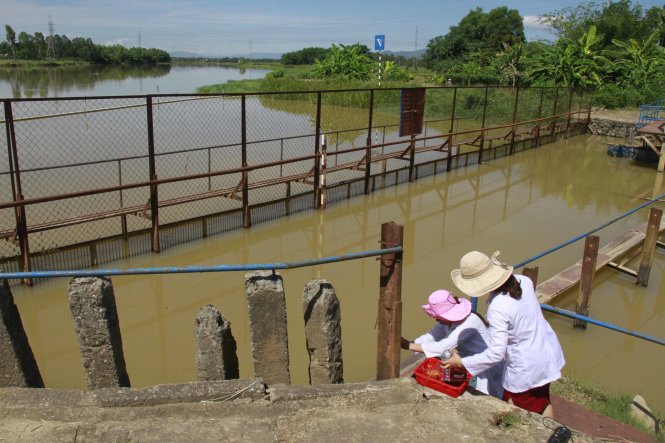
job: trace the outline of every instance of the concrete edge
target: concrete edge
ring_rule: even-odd
[[[389,391],[403,386],[408,389],[421,388],[412,378],[400,378],[390,380],[374,381],[359,383],[335,384],[305,385],[292,385],[278,384],[268,387],[268,396],[271,403],[278,403],[301,400],[306,400],[326,398],[337,396],[345,396],[371,392]]]
[[[266,387],[260,378],[253,379],[195,382],[180,384],[167,384],[138,389],[124,388],[105,388],[87,392],[92,404],[103,407],[150,406],[166,404],[189,403],[203,401],[216,401],[242,399],[248,399],[252,401],[266,399]]]
[[[21,406],[31,406],[37,404],[50,407],[66,406],[91,407],[89,406],[106,407],[151,406],[167,404],[190,403],[204,401],[224,401],[240,399],[253,401],[266,399],[266,387],[262,380],[258,378],[251,379],[197,382],[178,384],[166,384],[137,389],[129,388],[105,388],[89,391],[41,388],[0,388],[0,403]]]

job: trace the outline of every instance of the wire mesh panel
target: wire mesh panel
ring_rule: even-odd
[[[249,194],[250,204],[256,204],[286,197],[287,192],[286,176],[311,173],[314,166],[314,158],[297,161],[295,159],[314,155],[316,142],[316,121],[317,93],[299,93],[301,94],[247,95],[246,100],[247,161],[248,167],[283,161],[288,163],[255,169],[249,173],[249,185],[251,190]],[[312,191],[311,177],[291,185],[291,194],[297,194],[303,192]]]
[[[124,159],[144,157],[147,152],[147,139],[144,98],[101,98],[97,99],[26,101],[12,102],[21,188],[23,196],[27,199],[116,186],[126,183],[148,180],[147,170],[135,168],[131,160],[121,172],[120,165]],[[145,198],[135,198],[136,193],[128,193],[121,197],[119,192],[92,195],[28,206],[26,212],[28,225],[68,225],[70,220],[87,215],[114,211],[126,206],[143,203]],[[42,232],[30,240],[31,250],[36,252],[59,246],[77,243],[92,238],[100,238],[122,233],[120,222],[117,217],[113,222],[108,220],[86,226],[84,234],[72,228],[60,228]]]
[[[371,91],[349,91],[327,92],[322,94],[321,121],[321,130],[326,135],[327,153],[326,168],[332,168],[332,172],[327,172],[326,179],[328,186],[349,181],[364,179],[366,167],[366,156],[367,150],[362,148],[367,147],[368,139],[370,118],[377,118],[374,109],[370,109]],[[370,144],[375,143],[370,134],[369,139]],[[377,150],[373,150],[369,155],[374,156]]]
[[[181,177],[203,174],[241,167],[240,145],[241,139],[241,114],[240,99],[236,97],[216,96],[160,96],[152,98],[152,121],[154,134],[155,156],[155,169],[158,179]],[[159,185],[160,223],[173,223],[238,207],[238,201],[221,195],[223,190],[236,187],[239,180],[239,174],[191,179]]]

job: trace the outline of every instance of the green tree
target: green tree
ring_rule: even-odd
[[[614,39],[612,43],[620,49],[619,57],[614,62],[620,74],[619,83],[623,85],[641,88],[647,86],[651,80],[657,75],[665,64],[665,51],[662,47],[658,45],[660,35],[655,31],[647,40],[641,43],[634,39],[630,39],[626,42]]]
[[[11,26],[7,25],[5,26],[6,34],[6,40],[11,50],[13,58],[15,59],[16,57],[16,36],[15,32],[12,28]]]
[[[595,26],[591,26],[588,31],[576,40],[561,38],[553,45],[540,44],[540,51],[531,57],[531,67],[529,71],[530,76],[547,84],[568,87],[585,87],[599,86],[602,82],[603,73],[608,71],[613,64],[597,50],[598,42]]]
[[[369,80],[371,76],[372,68],[374,64],[372,60],[365,55],[360,53],[363,49],[358,45],[347,46],[343,45],[338,46],[333,44],[324,59],[315,61],[313,72],[316,77],[323,78],[336,78],[360,80]]]
[[[524,43],[519,43],[511,45],[504,42],[502,50],[496,54],[494,61],[499,71],[502,75],[505,81],[512,86],[516,86],[519,82],[520,78],[524,76],[524,62],[527,45]]]
[[[525,38],[522,18],[518,11],[504,6],[496,8],[486,13],[479,7],[472,10],[463,18],[458,25],[452,26],[446,35],[436,37],[428,42],[426,53],[424,57],[429,67],[435,67],[437,63],[449,58],[455,58],[464,56],[470,53],[480,53],[480,63],[484,64],[493,54],[501,49],[504,43],[511,45],[524,42]]]
[[[325,58],[328,50],[324,48],[316,47],[310,47],[296,51],[284,53],[281,57],[281,63],[287,65],[309,65],[314,64],[315,60]]]
[[[578,40],[593,25],[597,27],[598,44],[601,49],[611,48],[613,40],[627,41],[632,38],[641,41],[645,40],[655,31],[661,31],[661,36],[665,37],[665,26],[662,8],[655,7],[645,12],[640,4],[633,6],[630,0],[619,0],[600,4],[593,2],[582,3],[574,7],[568,7],[545,14],[542,23],[548,25],[554,30],[558,37],[570,40]]]
[[[34,37],[29,34],[25,32],[20,32],[18,39],[18,57],[22,59],[34,60],[38,58],[38,49],[35,43]]]

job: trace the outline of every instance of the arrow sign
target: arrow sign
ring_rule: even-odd
[[[375,50],[380,51],[385,50],[385,35],[375,35],[374,39],[375,45]]]

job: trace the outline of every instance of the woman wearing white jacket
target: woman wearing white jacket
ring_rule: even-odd
[[[451,276],[456,286],[467,295],[477,297],[489,294],[487,315],[489,339],[488,348],[478,354],[462,357],[455,355],[444,362],[444,368],[453,365],[462,366],[472,374],[480,373],[505,360],[503,384],[503,399],[529,411],[552,417],[553,413],[549,392],[550,383],[561,377],[561,369],[565,363],[563,354],[555,333],[544,317],[531,280],[526,276],[512,274],[513,268],[497,259],[498,251],[490,257],[473,250],[460,259],[460,268],[452,271]]]

